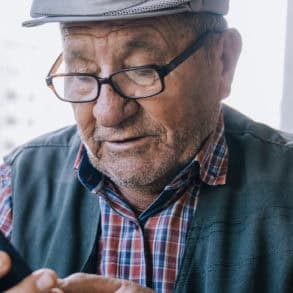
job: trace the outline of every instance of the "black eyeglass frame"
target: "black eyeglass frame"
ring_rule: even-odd
[[[153,64],[135,67],[131,67],[127,68],[114,72],[108,77],[103,78],[89,73],[73,73],[55,74],[63,60],[63,53],[60,54],[52,66],[46,78],[47,85],[54,93],[59,99],[66,102],[75,103],[87,103],[96,101],[99,97],[102,84],[110,84],[115,91],[122,97],[126,99],[136,99],[147,98],[155,96],[161,93],[165,90],[165,77],[193,54],[201,48],[206,40],[210,32],[204,32],[200,37],[181,53],[171,60],[168,64],[162,65]],[[136,97],[126,96],[112,80],[113,76],[122,72],[132,71],[138,69],[150,69],[155,70],[158,74],[162,87],[160,91],[154,94],[140,97]],[[88,100],[84,101],[71,101],[63,98],[59,96],[53,84],[53,79],[56,77],[65,77],[67,76],[84,76],[91,77],[96,79],[98,85],[97,96],[93,99]]]

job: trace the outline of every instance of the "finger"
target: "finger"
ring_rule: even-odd
[[[0,277],[4,276],[5,275],[10,271],[11,265],[11,260],[9,256],[6,252],[2,251],[0,251]]]
[[[106,278],[99,276],[80,273],[76,273],[64,279],[60,279],[58,282],[58,287],[62,289],[66,293],[88,292],[103,293],[112,293],[119,289],[121,285],[121,280],[112,278]]]
[[[50,293],[64,293],[64,291],[58,288],[54,288],[50,290]]]
[[[57,286],[57,277],[56,273],[51,270],[47,269],[43,269],[38,271],[37,271],[32,274],[14,287],[5,292],[8,293],[23,293],[27,292],[34,293],[49,293],[51,289],[52,289]]]
[[[140,286],[139,284],[125,280],[118,279],[112,278],[106,278],[101,276],[78,273],[79,274],[74,274],[62,280],[59,280],[59,287],[62,288],[65,293],[74,293],[83,292],[92,293],[90,292],[99,293],[154,293],[154,291],[148,288]]]
[[[155,293],[152,289],[145,287],[143,287],[136,283],[125,280],[123,280],[119,289],[114,292],[117,293]]]

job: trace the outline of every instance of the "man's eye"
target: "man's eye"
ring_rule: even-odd
[[[156,70],[149,68],[142,69],[137,69],[131,70],[118,74],[115,78],[117,83],[123,84],[122,83],[131,81],[137,85],[144,86],[150,86],[157,82],[159,80],[159,76]]]
[[[150,79],[155,79],[157,76],[157,72],[153,69],[135,69],[137,70],[133,70],[126,72],[126,73],[130,79],[134,80],[139,79],[145,79],[143,78]]]
[[[65,89],[65,90],[70,92],[71,93],[73,92],[83,94],[81,93],[86,93],[90,92],[94,89],[96,88],[96,81],[93,77],[87,76],[68,76],[70,77],[66,77],[64,81]]]
[[[152,76],[155,74],[154,70],[150,69],[142,69],[138,70],[134,70],[136,71],[132,72],[138,76],[149,76],[147,77]]]
[[[86,83],[93,83],[95,80],[94,81],[93,77],[85,76],[76,76],[75,78],[75,82]]]

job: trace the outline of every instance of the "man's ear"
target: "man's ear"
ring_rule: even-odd
[[[225,98],[230,95],[231,87],[238,59],[239,58],[242,46],[242,42],[241,37],[238,31],[234,29],[228,29],[221,34],[221,38],[220,45],[222,68],[220,85],[219,89],[219,93],[221,98]]]

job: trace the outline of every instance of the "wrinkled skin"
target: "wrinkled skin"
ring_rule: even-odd
[[[87,149],[92,164],[98,169],[109,176],[132,206],[138,210],[143,210],[149,205],[176,173],[196,155],[203,141],[214,128],[218,115],[221,101],[229,92],[231,80],[231,73],[234,69],[235,62],[227,69],[223,63],[225,39],[232,39],[236,31],[228,31],[221,35],[211,35],[214,44],[208,52],[203,48],[178,67],[165,78],[166,87],[165,91],[154,97],[137,100],[124,99],[113,90],[110,85],[103,85],[100,96],[96,102],[73,105],[75,117],[83,141]],[[69,71],[94,73],[101,77],[106,77],[116,71],[126,67],[150,64],[165,64],[185,49],[194,40],[195,36],[186,35],[163,17],[159,18],[107,23],[77,24],[63,26],[64,49],[65,63]]]

